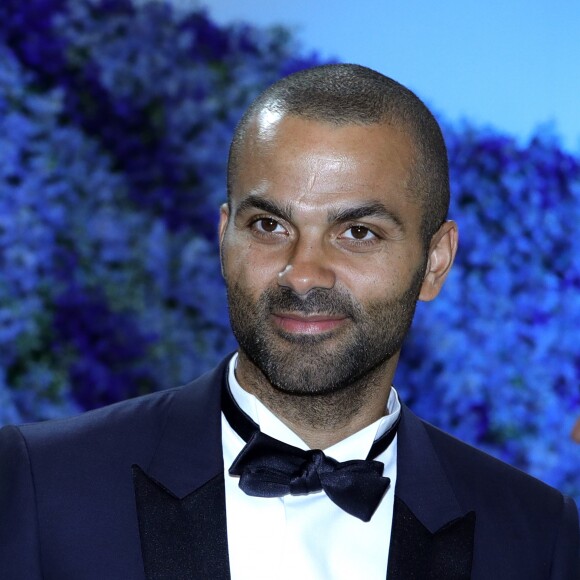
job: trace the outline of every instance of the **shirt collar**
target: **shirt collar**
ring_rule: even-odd
[[[236,379],[235,372],[238,356],[237,352],[229,362],[228,377],[229,385],[233,398],[243,411],[255,422],[259,425],[262,432],[283,442],[305,450],[309,449],[308,445],[253,395],[244,390]],[[389,429],[396,421],[401,411],[401,407],[396,390],[391,387],[386,410],[387,414],[368,426],[324,450],[325,454],[341,462],[356,459],[365,459],[374,441]]]

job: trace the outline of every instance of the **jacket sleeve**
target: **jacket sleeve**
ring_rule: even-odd
[[[554,556],[550,578],[552,580],[580,580],[580,535],[578,511],[575,502],[570,498],[564,495],[564,501],[560,526],[554,549]]]
[[[40,566],[40,552],[34,483],[26,443],[18,428],[10,426],[0,429],[0,576],[12,580],[36,580],[42,577]]]

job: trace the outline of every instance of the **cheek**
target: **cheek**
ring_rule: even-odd
[[[271,252],[266,252],[252,244],[231,243],[225,239],[222,249],[222,256],[224,267],[224,276],[228,285],[237,284],[254,296],[258,296],[267,288],[277,284],[278,274],[284,267],[279,259]]]
[[[337,277],[341,282],[356,299],[362,302],[371,302],[395,299],[404,293],[416,282],[418,263],[407,256],[400,258],[396,256],[374,260],[367,259],[353,266],[343,268]]]

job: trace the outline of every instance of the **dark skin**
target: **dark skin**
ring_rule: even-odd
[[[572,440],[576,442],[576,443],[580,443],[580,417],[576,422],[573,428],[571,435]]]
[[[351,297],[371,319],[378,305],[390,309],[418,279],[417,299],[430,302],[438,295],[453,262],[457,246],[457,225],[450,220],[441,226],[426,249],[421,236],[422,207],[407,189],[414,151],[405,132],[385,124],[333,126],[323,123],[264,111],[256,117],[242,147],[237,173],[232,184],[230,204],[222,206],[219,226],[224,275],[228,286],[237,285],[254,304],[268,288],[286,287],[302,298],[317,288],[339,291]],[[263,371],[240,349],[236,375],[243,388],[255,395],[312,448],[325,449],[383,417],[399,355],[399,350],[338,390],[317,383],[309,397],[272,387]],[[299,337],[313,337],[320,356],[331,357],[360,330],[351,318],[325,313],[308,314],[286,311],[270,313],[259,322],[276,351],[292,356]]]

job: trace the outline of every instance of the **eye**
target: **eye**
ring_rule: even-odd
[[[355,225],[350,227],[340,236],[346,239],[350,239],[360,241],[369,241],[377,237],[370,229],[364,226],[360,225]]]
[[[279,222],[272,218],[259,218],[252,222],[251,227],[256,231],[262,234],[285,234],[288,232],[286,230]]]

